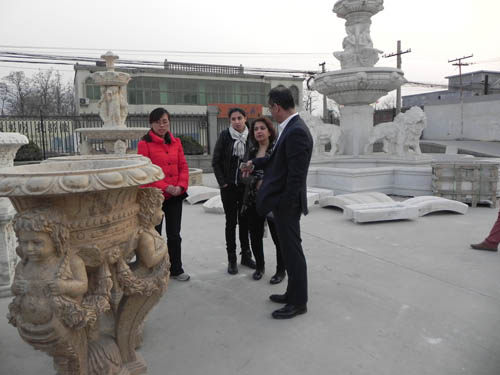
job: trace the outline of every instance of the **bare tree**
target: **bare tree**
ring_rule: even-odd
[[[0,111],[1,116],[4,116],[5,114],[5,108],[9,95],[8,85],[4,82],[0,82],[0,105],[1,113]]]
[[[41,70],[32,77],[31,82],[34,89],[35,94],[39,99],[40,109],[47,113],[51,112],[53,105],[52,90],[52,79],[53,71],[51,68],[50,70],[42,71]]]
[[[74,100],[74,91],[72,82],[63,82],[61,74],[57,71],[52,70],[40,71],[31,78],[27,78],[22,71],[12,72],[7,76],[2,79],[5,87],[0,93],[0,103],[3,114],[7,113],[17,115],[31,115],[38,114],[41,109],[46,115],[67,115],[74,114],[76,111]]]
[[[32,93],[31,87],[28,79],[22,71],[15,71],[17,72],[12,72],[3,79],[8,86],[8,98],[7,100],[9,111],[10,112],[17,115],[27,115],[31,112],[29,107],[30,97]]]

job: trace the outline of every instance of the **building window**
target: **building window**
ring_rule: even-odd
[[[267,93],[270,89],[270,85],[265,83],[257,82],[223,81],[172,78],[158,77],[133,77],[130,81],[128,87],[128,102],[132,105],[144,104],[165,105],[203,105],[219,103],[250,104],[266,104],[266,97]]]
[[[96,101],[100,100],[101,96],[100,86],[96,85],[92,78],[91,79],[90,77],[86,79],[85,84],[85,94],[88,99],[92,101]]]

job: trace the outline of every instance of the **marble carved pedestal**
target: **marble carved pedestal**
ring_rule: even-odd
[[[19,258],[12,287],[15,297],[9,306],[9,322],[16,327],[22,339],[34,347],[52,356],[57,375],[140,374],[146,372],[146,365],[136,350],[142,339],[142,327],[146,316],[166,291],[170,267],[166,243],[156,232],[154,227],[162,217],[161,208],[163,197],[158,189],[139,189],[140,185],[163,179],[163,171],[145,158],[123,160],[115,159],[109,160],[63,161],[0,169],[0,196],[8,196],[18,213],[13,224],[19,241],[16,251]]]

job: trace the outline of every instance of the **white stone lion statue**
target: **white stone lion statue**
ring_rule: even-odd
[[[379,140],[383,140],[383,152],[390,154],[401,156],[410,155],[412,151],[415,154],[420,155],[421,153],[419,142],[420,137],[426,125],[426,116],[423,110],[418,107],[413,107],[404,113],[398,114],[392,122],[381,123],[373,127],[364,150],[365,154],[371,153],[373,144]]]
[[[319,117],[311,115],[308,111],[303,111],[299,113],[300,116],[308,126],[312,136],[314,144],[313,149],[313,156],[318,156],[322,154],[328,155],[343,154],[342,132],[340,126],[324,123]],[[325,145],[329,143],[331,144],[331,150],[328,152],[325,151]]]

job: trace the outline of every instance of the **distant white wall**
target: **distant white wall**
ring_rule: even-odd
[[[463,105],[460,100],[454,99],[436,101],[426,104],[424,109],[427,116],[427,126],[423,133],[423,139],[430,140],[455,140],[459,139],[489,141],[500,141],[500,94],[492,95],[472,97],[467,97],[463,99]]]

